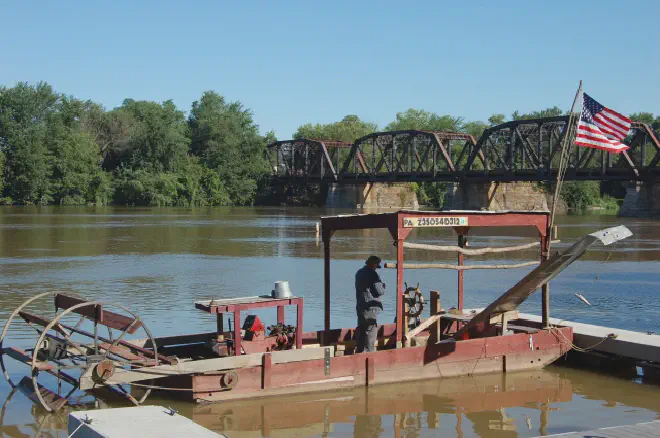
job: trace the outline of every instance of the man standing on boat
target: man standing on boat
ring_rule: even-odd
[[[376,256],[370,256],[366,261],[364,267],[357,271],[355,276],[356,298],[357,303],[356,306],[358,322],[357,341],[357,353],[375,351],[374,345],[377,339],[377,316],[383,309],[380,298],[385,292],[385,285],[381,280],[375,269],[381,268],[381,259]]]

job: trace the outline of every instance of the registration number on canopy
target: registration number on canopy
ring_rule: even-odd
[[[443,227],[468,226],[468,218],[466,217],[444,216],[446,217],[403,217],[403,227],[407,228],[424,227]]]

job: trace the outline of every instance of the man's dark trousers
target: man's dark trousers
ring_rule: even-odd
[[[358,321],[357,346],[357,353],[368,352],[376,351],[374,346],[377,340],[377,336],[378,328],[375,316],[375,311],[371,312],[363,312],[357,311]],[[374,313],[372,318],[370,314]]]

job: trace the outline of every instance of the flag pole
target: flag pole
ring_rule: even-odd
[[[581,97],[582,91],[582,81],[580,80],[579,86],[574,98],[569,114],[568,122],[566,128],[567,130],[561,145],[561,151],[559,165],[557,171],[557,175],[549,223],[545,238],[541,241],[544,243],[542,250],[542,260],[547,260],[550,256],[550,251],[555,215],[563,181],[570,158],[570,147],[573,142],[573,126],[575,118],[575,109]],[[550,320],[550,286],[548,281],[542,287],[542,326],[545,330],[551,327]],[[552,163],[550,161],[549,169]]]
[[[570,151],[575,131],[573,127],[575,119],[575,111],[582,94],[582,80],[580,80],[578,90],[577,90],[569,113],[569,117],[566,129],[568,130],[562,142],[561,149],[560,160],[558,168],[552,207],[548,231],[548,236],[551,236],[551,232],[553,228],[556,210],[561,190],[561,188],[570,157]],[[552,239],[548,239],[547,251],[550,251],[550,242]]]

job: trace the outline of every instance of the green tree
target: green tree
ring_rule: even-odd
[[[230,200],[218,173],[200,164],[197,157],[187,157],[178,172],[158,172],[151,169],[122,167],[117,170],[114,183],[115,191],[115,202],[126,205],[163,206],[202,206],[225,205],[230,204]]]
[[[156,172],[162,172],[175,171],[181,165],[189,150],[190,141],[187,130],[184,113],[178,110],[172,101],[168,100],[161,104],[149,101],[137,101],[127,98],[120,107],[114,110],[103,123],[106,128],[104,135],[112,142],[109,146],[119,158],[121,164],[135,168],[149,168]],[[118,133],[112,130],[117,129]]]
[[[62,97],[58,107],[58,111],[49,117],[47,143],[51,160],[51,179],[52,195],[56,203],[67,205],[93,204],[104,205],[109,203],[111,196],[111,188],[109,176],[100,169],[101,156],[99,146],[85,129],[81,121],[92,106],[92,102],[84,102],[74,98]]]
[[[499,125],[505,123],[505,116],[506,115],[497,113],[492,115],[488,118],[488,121],[491,127]]]
[[[396,120],[387,125],[386,130],[390,131],[399,130],[414,130],[437,131],[458,132],[463,130],[465,120],[461,117],[456,117],[449,115],[440,115],[423,110],[413,109],[411,108],[404,112],[397,113]]]
[[[300,126],[293,136],[294,139],[306,138],[320,140],[331,140],[338,141],[353,142],[357,139],[377,131],[377,125],[373,123],[363,121],[356,115],[346,115],[341,121],[325,124],[305,124]]]
[[[512,120],[518,120],[535,119],[560,116],[566,114],[566,113],[556,106],[550,107],[543,110],[529,112],[531,113],[521,114],[517,110],[512,113]]]
[[[60,98],[47,83],[41,82],[33,86],[22,82],[11,88],[0,88],[0,136],[4,141],[6,187],[4,192],[15,202],[33,204],[46,204],[52,201],[51,193],[49,152],[46,144],[47,124],[50,115],[55,112]]]
[[[601,197],[600,188],[600,182],[596,181],[565,181],[562,186],[562,190],[560,195],[569,207],[576,210],[582,210],[598,203]]]
[[[466,122],[463,127],[463,131],[471,135],[478,141],[481,136],[485,130],[489,128],[489,125],[483,122],[479,121]]]
[[[200,157],[202,163],[217,173],[232,203],[242,205],[253,204],[256,194],[259,180],[267,174],[268,166],[265,156],[266,139],[258,133],[258,126],[254,123],[251,111],[244,108],[240,102],[226,102],[224,98],[213,91],[206,91],[199,100],[193,103],[191,112],[188,119],[188,125],[190,129],[192,153]]]
[[[6,160],[5,155],[3,151],[4,145],[4,141],[0,137],[0,204],[3,203],[4,198],[3,197],[4,186],[5,176],[5,166]]]

